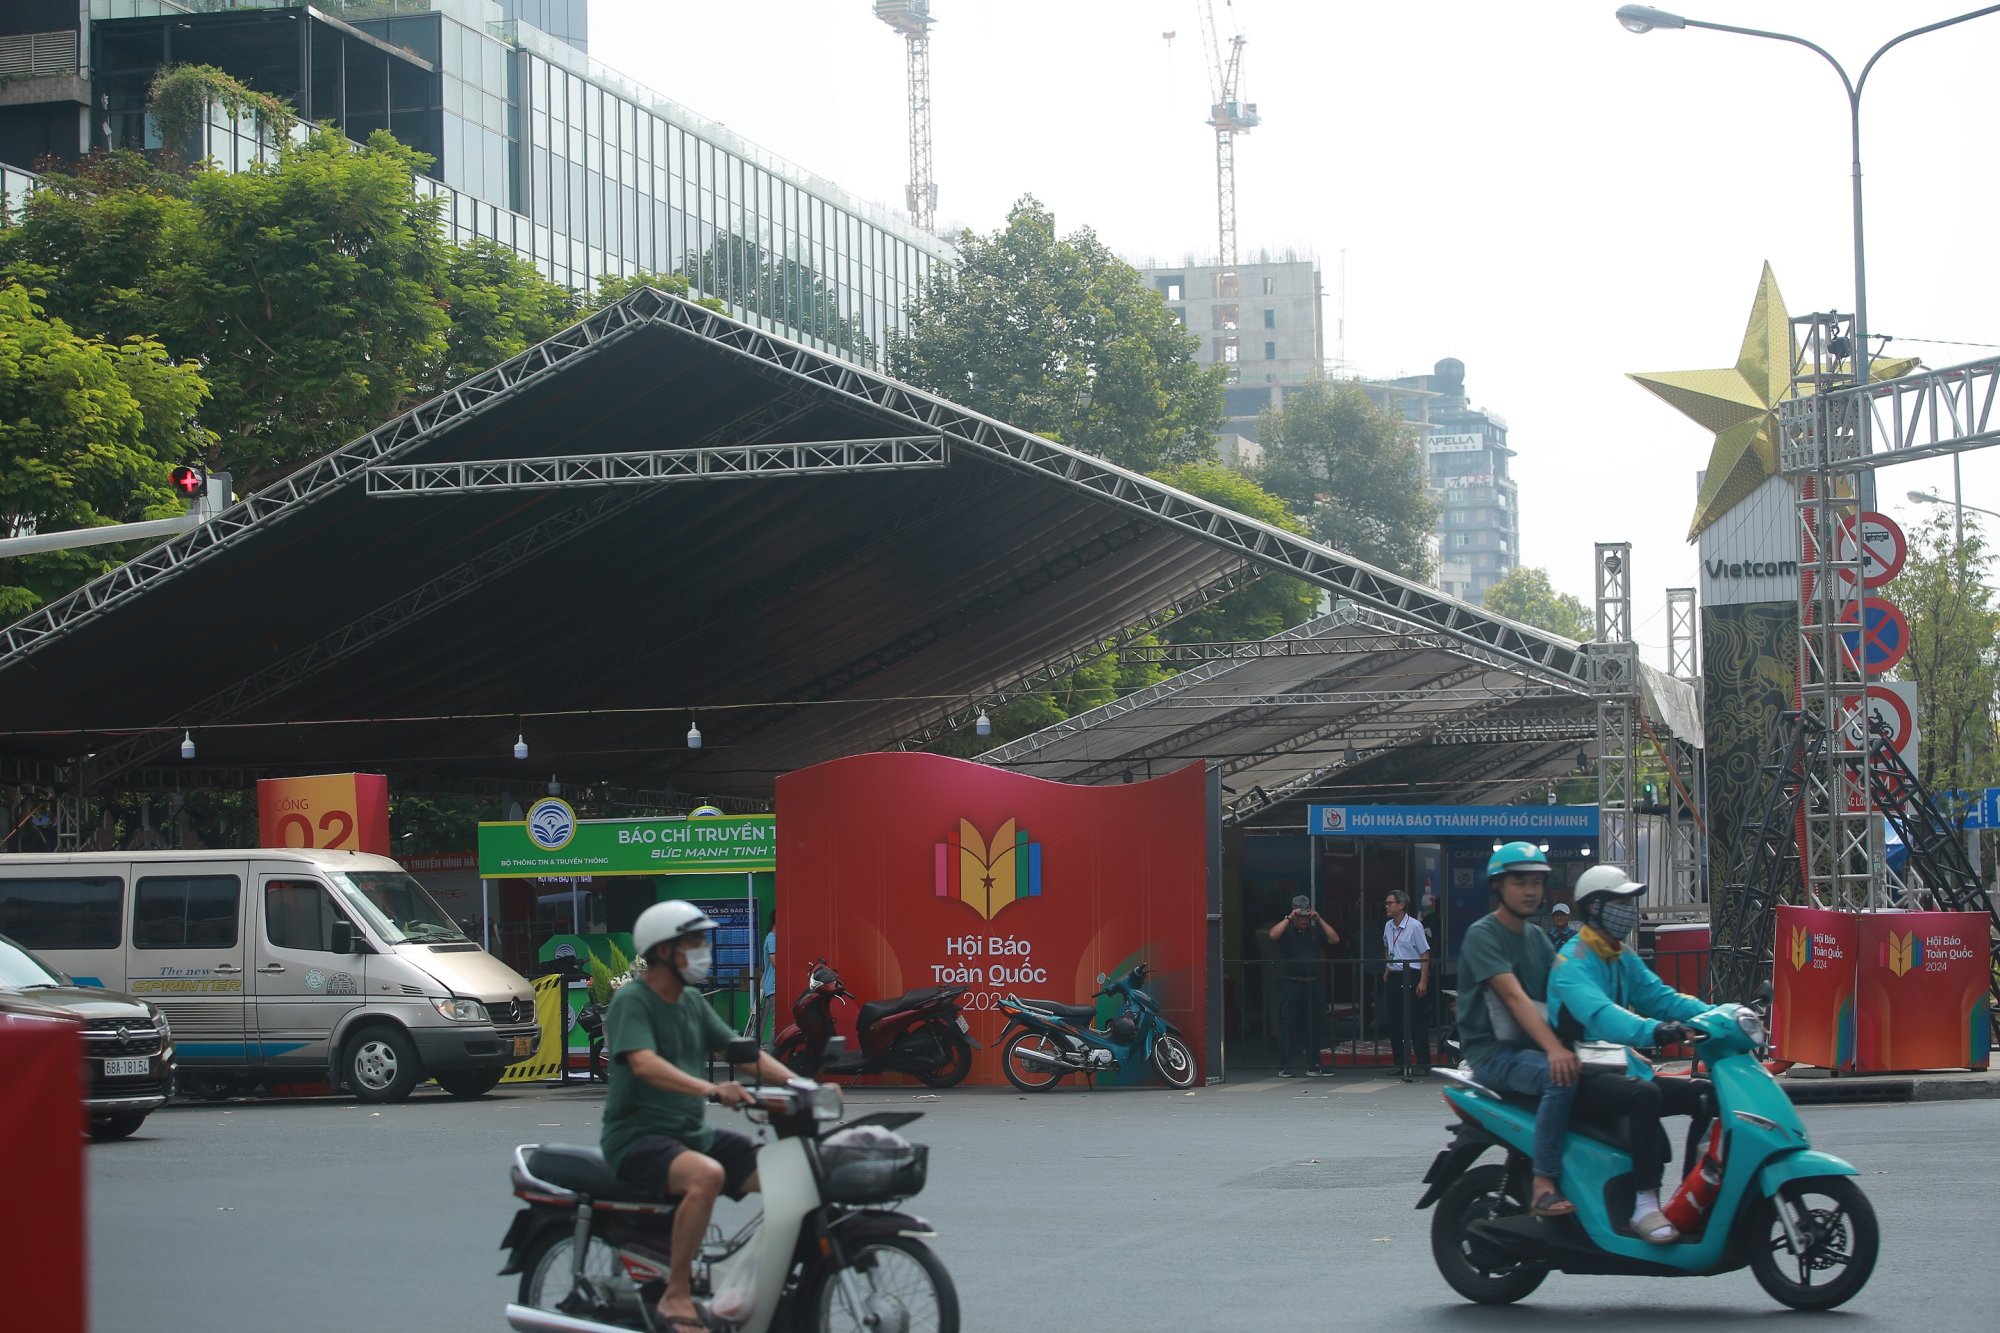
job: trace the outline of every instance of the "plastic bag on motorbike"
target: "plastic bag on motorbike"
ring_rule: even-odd
[[[927,1146],[911,1143],[900,1135],[879,1126],[868,1125],[838,1131],[822,1141],[819,1152],[825,1176],[827,1196],[830,1202],[853,1204],[882,1202],[911,1196],[922,1191],[927,1175]]]
[[[713,1314],[734,1324],[746,1323],[756,1312],[756,1264],[753,1257],[755,1249],[745,1249],[728,1267],[708,1302],[708,1308]]]

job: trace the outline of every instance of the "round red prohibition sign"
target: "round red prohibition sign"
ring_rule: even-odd
[[[1910,632],[1906,616],[1895,605],[1883,599],[1871,597],[1865,599],[1865,618],[1862,614],[1863,602],[1848,602],[1840,614],[1841,623],[1850,627],[1840,631],[1844,652],[1851,664],[1858,653],[1867,672],[1877,673],[1889,670],[1899,663],[1908,652]]]
[[[1907,555],[1907,540],[1899,525],[1886,515],[1872,512],[1858,514],[1861,578],[1866,589],[1879,588],[1894,578],[1904,566]],[[1842,520],[1836,543],[1840,559],[1853,559],[1857,516],[1850,516]],[[1855,581],[1855,571],[1842,569],[1839,576],[1850,585]]]
[[[1888,730],[1887,743],[1900,754],[1905,750],[1914,732],[1914,720],[1908,706],[1899,694],[1871,687],[1868,692],[1870,702],[1869,715],[1884,722]],[[1851,714],[1857,711],[1858,695],[1848,695],[1841,699],[1842,712]]]

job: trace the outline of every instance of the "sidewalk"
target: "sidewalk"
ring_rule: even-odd
[[[1796,1105],[1813,1105],[1849,1103],[1921,1102],[2000,1097],[2000,1070],[1834,1075],[1828,1071],[1798,1066],[1780,1076],[1780,1082]]]

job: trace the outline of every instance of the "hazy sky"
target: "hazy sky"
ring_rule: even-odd
[[[1343,308],[1347,363],[1368,377],[1421,372],[1446,355],[1465,362],[1470,398],[1508,421],[1522,499],[1524,563],[1548,567],[1558,587],[1591,600],[1593,542],[1633,542],[1636,635],[1662,655],[1665,587],[1696,583],[1696,550],[1683,540],[1710,438],[1625,378],[1624,372],[1733,364],[1762,263],[1769,259],[1792,313],[1853,307],[1848,108],[1837,74],[1813,52],[1785,43],[1695,30],[1629,35],[1614,21],[1614,0],[1217,0],[1217,27],[1248,37],[1242,92],[1264,119],[1237,147],[1239,252],[1295,250],[1323,266],[1330,358]],[[1217,242],[1207,67],[1196,0],[933,0],[933,137],[941,224],[991,232],[1023,193],[1051,206],[1063,231],[1085,226],[1136,265],[1213,255]],[[861,197],[898,206],[908,174],[903,42],[860,0],[761,0],[754,4],[594,0],[590,43],[597,58]],[[1883,57],[1862,99],[1870,328],[1896,335],[1886,350],[1942,366],[2000,353],[1994,229],[2000,203],[1980,117],[2000,46],[2000,14],[1910,41]],[[1976,7],[1954,3],[1708,0],[1689,15],[1807,36],[1857,72],[1877,46],[1902,31]],[[1903,498],[1911,488],[1952,494],[1948,460],[1886,468],[1879,483],[1891,513],[1909,522],[1929,511]],[[2000,450],[1964,455],[1964,501],[2000,510]]]

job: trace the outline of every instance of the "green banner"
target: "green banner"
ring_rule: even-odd
[[[537,801],[521,822],[481,822],[478,831],[479,874],[484,878],[515,878],[767,871],[775,869],[775,817],[771,815],[579,820],[567,802],[552,797]]]

